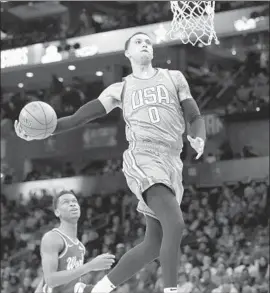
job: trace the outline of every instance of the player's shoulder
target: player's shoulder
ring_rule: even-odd
[[[52,230],[46,232],[43,236],[41,240],[41,244],[42,246],[46,246],[50,245],[56,247],[61,247],[63,244],[63,238],[56,232]]]
[[[123,87],[125,82],[123,81],[119,82],[117,82],[112,84],[107,87],[107,89],[113,90],[122,89],[122,87]]]
[[[182,78],[184,77],[183,73],[179,70],[168,70],[169,74],[174,78],[179,78],[177,79]]]
[[[121,100],[121,97],[124,86],[125,81],[114,83],[110,85],[104,90],[102,94],[103,96],[112,97],[118,100]]]
[[[183,73],[179,70],[169,70],[169,73],[174,83],[178,89],[182,88],[184,87],[185,89],[188,85],[187,79],[186,78]]]

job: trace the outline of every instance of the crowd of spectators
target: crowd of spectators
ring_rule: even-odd
[[[53,167],[49,165],[43,166],[40,168],[33,166],[31,171],[27,173],[24,181],[46,180],[47,179],[60,178],[78,176],[92,176],[108,174],[114,174],[120,171],[122,167],[122,159],[111,159],[107,160],[95,160],[88,163],[81,168],[75,167],[71,162],[67,162],[59,168]]]
[[[37,91],[31,91],[24,89],[17,93],[6,92],[3,88],[1,95],[1,131],[2,135],[9,135],[14,132],[13,123],[19,116],[20,111],[26,103],[33,101],[39,100],[50,103],[59,117],[70,115],[76,111],[82,105],[100,94],[104,87],[102,81],[94,83],[86,83],[82,78],[74,77],[71,84],[64,84],[57,76],[53,76],[50,88]],[[267,111],[269,103],[269,71],[261,65],[257,66],[247,63],[240,80],[240,85],[238,79],[232,82],[234,91],[225,95],[225,115],[231,115],[241,113],[256,113],[260,115]],[[224,70],[218,65],[214,65],[209,68],[205,66],[198,69],[192,68],[189,66],[185,74],[189,82],[194,97],[199,97],[202,92],[208,87],[214,87],[214,85],[223,85],[225,80],[230,77],[230,71]],[[235,154],[228,142],[224,142],[219,146],[219,151],[215,153],[206,153],[201,157],[200,161],[211,163],[222,160],[227,160],[235,158],[251,157],[258,156],[257,151],[253,149],[248,145],[244,147],[241,153]],[[104,163],[91,162],[89,166],[83,170],[76,170],[76,174],[81,175],[98,173],[103,172]],[[27,181],[48,178],[48,172],[38,172],[34,170],[24,178]],[[102,118],[97,122],[108,121],[115,123],[121,118],[119,109],[110,113],[107,117]],[[221,101],[215,98],[209,102],[206,108],[212,108],[215,112]],[[54,169],[52,177],[58,178],[67,176],[60,170]],[[9,172],[2,172],[7,175],[3,179],[5,183],[12,183],[12,174]],[[187,158],[187,145],[185,142],[181,157],[184,162]],[[120,170],[121,160],[119,160],[117,167],[112,167],[116,170]],[[195,159],[192,163],[198,163]],[[234,92],[234,96],[229,95]],[[200,107],[200,101],[198,101],[199,107]],[[255,63],[257,62],[258,58],[256,58]],[[252,71],[249,70],[252,66]]]
[[[107,175],[120,173],[122,169],[122,155],[117,158],[106,160],[91,160],[87,163],[82,165],[74,164],[71,162],[60,163],[59,166],[54,166],[43,162],[38,164],[36,160],[32,161],[30,169],[26,174],[22,180],[18,180],[14,171],[3,163],[1,167],[2,171],[1,180],[3,184],[11,184],[20,181],[27,182],[31,181],[42,180],[80,176],[86,176]],[[215,153],[210,152],[206,152],[197,160],[195,159],[196,155],[192,156],[189,161],[186,153],[188,145],[185,141],[183,150],[180,156],[184,164],[192,164],[205,163],[212,164],[220,161],[224,161],[243,158],[252,158],[260,156],[252,146],[244,146],[241,153],[234,153],[229,143],[226,141],[220,145]]]
[[[230,80],[230,85],[232,92],[225,92],[224,95],[226,114],[260,111],[260,109],[265,109],[269,103],[269,55],[265,67],[261,65],[250,67],[251,65],[246,61],[243,72],[240,77],[233,79],[233,73],[236,69],[223,69],[221,65],[212,65],[209,69],[208,65],[197,68],[189,66],[184,73],[188,80],[194,97],[200,97],[204,91],[206,100],[210,94],[211,99],[206,107],[213,109],[220,107],[222,98],[216,98],[224,85]],[[6,127],[9,131],[24,105],[33,101],[40,100],[49,103],[55,110],[58,116],[61,117],[73,114],[78,108],[101,93],[104,88],[103,82],[87,82],[79,77],[73,77],[71,84],[65,84],[55,75],[53,75],[50,88],[33,91],[23,88],[20,92],[16,93],[9,92],[2,88],[1,97],[1,128]],[[105,118],[108,119],[119,119],[119,112],[114,111]],[[257,62],[260,55],[258,55],[254,62]]]
[[[92,98],[98,96],[102,91],[104,86],[102,81],[89,83],[83,80],[82,78],[74,76],[70,84],[64,84],[56,75],[52,75],[51,83],[49,88],[36,90],[29,90],[26,88],[16,93],[8,92],[3,89],[1,96],[1,107],[3,111],[1,111],[1,120],[6,118],[15,121],[24,105],[30,102],[41,100],[50,104],[55,110],[58,116],[61,117],[69,115],[73,113],[81,106],[87,102]]]
[[[258,112],[268,107],[269,103],[269,53],[264,51],[260,52],[250,52],[247,57],[245,64],[245,69],[241,75],[239,80],[240,84],[236,82],[235,85],[237,88],[231,102],[227,104],[226,111],[228,114],[241,113],[245,113],[250,112],[255,109]]]
[[[226,68],[220,64],[214,64],[209,67],[207,63],[200,68],[200,71],[192,69],[190,74],[191,76],[191,90],[195,89],[198,93],[194,96],[200,97],[204,108],[207,109],[219,110],[219,112],[228,115],[243,113],[249,113],[267,108],[269,104],[269,53],[265,50],[251,51],[247,52],[247,53],[244,61],[237,63],[230,68]]]
[[[248,85],[243,85],[237,90],[236,94],[231,102],[227,106],[226,110],[228,114],[241,113],[245,113],[250,112],[255,109],[258,113],[262,109],[266,109],[269,104],[269,76],[266,72],[262,71],[258,74],[252,73],[250,78],[248,80]]]
[[[73,37],[106,31],[136,26],[171,20],[172,16],[170,9],[170,1],[161,2],[153,1],[149,2],[147,1],[143,2],[129,1],[120,3],[117,1],[109,3],[64,1],[58,3],[69,9],[61,17],[57,16],[48,16],[27,22],[20,23],[19,28],[8,23],[3,22],[1,33],[2,49],[5,49],[29,45],[34,43],[45,42]],[[225,2],[216,2],[216,12],[224,11],[265,4],[265,2],[243,1],[227,1]],[[22,5],[19,3],[9,3],[5,0],[5,4],[1,2],[1,11],[3,18],[7,14],[6,18],[9,18],[8,12],[13,6]],[[22,4],[29,5],[29,9],[33,9],[33,6],[40,5],[29,1]],[[264,15],[270,12],[266,10]]]
[[[182,238],[179,274],[179,288],[181,293],[267,293],[269,286],[269,232],[267,228],[269,224],[269,207],[268,203],[269,189],[269,179],[260,182],[250,181],[224,185],[220,187],[204,188],[197,188],[190,186],[185,189],[185,195],[181,204],[186,225]],[[43,233],[56,226],[59,221],[54,217],[51,207],[51,195],[45,192],[38,199],[33,193],[27,201],[22,200],[22,196],[15,201],[1,195],[1,246],[1,293],[32,293],[37,285],[42,275],[39,250],[40,240]],[[112,194],[102,195],[84,196],[77,194],[82,210],[82,214],[79,224],[79,236],[86,247],[86,261],[101,253],[110,252],[115,254],[117,262],[125,252],[143,240],[145,224],[144,217],[136,211],[136,199],[127,191],[122,191]],[[131,280],[118,288],[115,293],[159,293],[163,291],[162,273],[158,259],[137,273]],[[104,276],[104,272],[98,272],[87,275],[85,279],[90,283],[95,283]]]
[[[50,88],[37,90],[27,90],[27,88],[21,90],[21,91],[14,93],[2,89],[1,96],[1,129],[3,134],[12,133],[13,131],[13,123],[19,116],[21,110],[27,103],[40,100],[49,103],[55,110],[59,118],[73,114],[80,107],[92,99],[99,96],[99,94],[104,90],[103,81],[90,83],[85,81],[79,77],[73,77],[71,84],[64,84],[57,76],[53,75]],[[119,118],[119,111],[113,111],[106,116],[106,121],[111,121],[116,122]],[[104,118],[100,118],[97,122],[102,122]]]

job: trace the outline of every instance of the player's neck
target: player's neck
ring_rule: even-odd
[[[64,222],[65,221],[61,222],[60,227],[59,225],[59,230],[61,231],[72,239],[77,239],[77,223],[72,223]]]
[[[151,63],[147,65],[132,65],[132,70],[133,76],[142,79],[148,79],[152,77],[156,74],[156,69],[154,68],[153,67]]]

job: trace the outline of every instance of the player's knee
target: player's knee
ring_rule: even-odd
[[[173,225],[176,232],[177,233],[180,235],[182,235],[182,233],[185,227],[184,220],[183,221],[182,217],[177,217],[176,220]]]
[[[164,218],[162,223],[163,231],[167,230],[167,233],[171,233],[172,234],[176,237],[181,237],[182,233],[184,229],[185,225],[182,214],[179,205],[176,210],[170,212],[170,214],[165,218]]]
[[[184,221],[182,215],[182,211],[181,213],[180,207],[177,208],[180,210],[173,212],[171,212],[169,216],[168,215],[167,220],[168,224],[174,226],[176,228],[178,228],[183,229],[184,227]]]
[[[172,190],[168,187],[163,184],[155,184],[146,191],[144,195],[147,201],[148,206],[154,211],[161,224],[168,222],[173,225],[183,226],[183,219],[181,210],[174,194]]]
[[[172,190],[167,186],[163,184],[159,183],[160,184],[155,184],[149,188],[149,189],[144,192],[143,197],[148,206],[152,209],[155,213],[160,214],[163,212],[164,214],[167,213],[168,209],[171,209],[172,205],[173,205],[177,204],[175,196]]]

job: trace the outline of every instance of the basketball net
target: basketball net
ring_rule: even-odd
[[[216,44],[219,44],[214,27],[215,1],[170,1],[171,5],[171,9],[173,14],[173,19],[171,23],[171,30],[168,32],[172,40],[179,38],[184,44],[191,43],[194,47],[197,42],[201,43],[206,46],[211,44],[212,40],[214,39]]]

